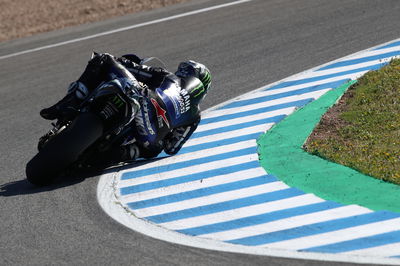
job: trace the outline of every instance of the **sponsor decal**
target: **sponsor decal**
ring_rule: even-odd
[[[178,104],[177,95],[178,97],[177,91],[177,87],[175,86],[173,86],[163,91],[157,91],[159,96],[162,98],[163,95],[167,96],[167,97],[172,104],[174,109],[175,117],[179,119],[180,115]]]
[[[181,89],[176,86],[171,86],[171,87],[164,91],[163,92],[169,99],[173,105],[173,106],[175,110],[175,116],[177,119],[183,114],[187,112],[190,108],[190,96],[186,90]]]
[[[190,96],[186,90],[180,90],[179,94],[180,94],[181,97],[179,99],[180,113],[182,113],[182,114],[186,112],[190,109]]]
[[[153,105],[156,110],[157,117],[158,119],[160,129],[162,126],[163,128],[163,120],[169,129],[170,126],[168,120],[166,116],[166,112],[158,103],[155,99],[151,98],[151,101]]]
[[[141,101],[142,105],[143,106],[139,109],[142,111],[139,111],[135,118],[135,123],[139,134],[143,136],[145,136],[149,134],[151,135],[155,135],[155,133],[152,127],[149,116],[148,111],[147,101],[143,100],[145,101]]]
[[[118,96],[116,95],[112,98],[112,102],[116,105],[117,108],[121,108],[124,104],[123,100]]]

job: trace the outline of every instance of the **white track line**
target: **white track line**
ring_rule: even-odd
[[[134,29],[155,24],[164,22],[180,18],[198,14],[218,9],[249,2],[254,0],[241,0],[219,5],[214,6],[196,10],[184,13],[163,18],[150,21],[116,29],[95,34],[62,42],[57,43],[43,46],[35,48],[22,51],[0,56],[0,60],[21,55],[34,52],[52,48],[61,46],[82,41],[113,34]]]

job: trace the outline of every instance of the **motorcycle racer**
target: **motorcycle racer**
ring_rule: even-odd
[[[93,158],[94,163],[104,165],[135,160],[139,158],[153,158],[163,151],[170,155],[176,154],[190,137],[197,127],[201,119],[199,104],[206,95],[211,85],[211,73],[204,65],[191,60],[180,63],[176,72],[172,73],[161,67],[152,67],[141,64],[141,60],[138,56],[131,54],[117,58],[107,53],[101,54],[94,53],[86,68],[77,81],[71,83],[66,96],[53,106],[41,110],[40,114],[44,119],[52,120],[73,115],[80,104],[97,86],[112,86],[116,83],[128,84],[129,90],[126,94],[131,97],[135,112],[132,122],[128,125],[129,129],[127,139],[132,141],[126,141],[108,151]]]

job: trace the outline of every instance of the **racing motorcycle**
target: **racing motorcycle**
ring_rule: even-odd
[[[115,145],[119,145],[133,143],[135,139],[129,139],[127,132],[130,128],[126,126],[133,120],[135,112],[133,101],[141,96],[134,90],[129,89],[129,81],[121,79],[115,79],[112,81],[101,84],[94,90],[90,94],[80,105],[77,109],[73,110],[74,114],[57,120],[56,123],[52,123],[52,128],[43,136],[39,139],[38,148],[38,153],[26,164],[26,176],[28,181],[34,185],[41,186],[49,184],[59,175],[69,170],[82,168],[88,166],[88,161],[100,153],[105,153]],[[164,65],[158,58],[146,58],[141,61],[141,64],[151,65],[158,64]],[[118,76],[118,69],[110,71],[112,77]]]

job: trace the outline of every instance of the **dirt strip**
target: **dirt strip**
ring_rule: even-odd
[[[0,3],[0,42],[13,39],[29,36],[38,33],[50,31],[70,26],[103,20],[109,18],[161,7],[178,3],[186,2],[189,0],[84,0],[9,0],[2,0]]]

